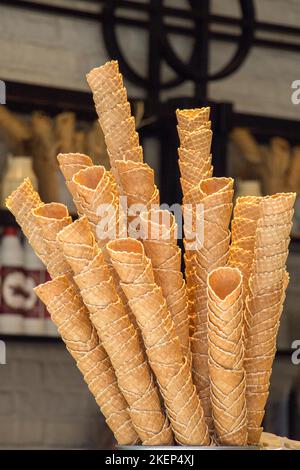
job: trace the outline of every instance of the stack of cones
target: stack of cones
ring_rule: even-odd
[[[242,446],[247,444],[247,420],[245,371],[243,365],[244,356],[243,335],[243,311],[242,276],[239,270],[235,268],[226,267],[218,268],[210,273],[208,277],[208,340],[210,387],[212,410],[217,442],[223,445],[233,445]]]
[[[168,309],[174,321],[176,332],[179,338],[184,356],[188,356],[190,348],[189,329],[188,304],[185,282],[181,270],[181,251],[177,244],[177,227],[174,216],[169,211],[157,210],[153,209],[148,212],[143,212],[140,217],[143,236],[143,243],[147,257],[151,259],[155,280],[158,285],[162,288],[162,292],[167,304]]]
[[[172,444],[172,434],[168,422],[161,409],[160,398],[142,348],[136,331],[125,311],[116,290],[109,270],[103,255],[89,229],[87,218],[81,218],[61,231],[58,236],[65,255],[74,272],[74,279],[80,290],[83,300],[89,311],[91,320],[97,331],[100,339],[109,356],[116,374],[119,387],[129,406],[132,422],[143,444],[160,445]]]
[[[212,132],[210,128],[209,114],[210,108],[198,108],[200,109],[182,110],[177,110],[176,113],[178,123],[177,127],[180,141],[180,146],[178,150],[179,156],[179,166],[181,174],[181,184],[184,196],[203,179],[212,176],[211,156],[210,152],[211,148]]]
[[[234,217],[232,223],[231,245],[229,255],[229,266],[235,267],[239,269],[243,276],[243,294],[245,300],[249,292],[249,280],[251,272],[254,254],[255,238],[258,220],[260,216],[260,205],[262,198],[253,196],[238,197],[234,209]]]
[[[40,206],[42,202],[37,192],[35,191],[29,178],[26,178],[22,184],[14,191],[11,194],[5,201],[6,206],[15,217],[17,221],[35,252],[46,266],[48,257],[46,245],[41,234],[41,229],[35,220],[32,210]]]
[[[176,440],[179,444],[188,445],[209,445],[209,438],[200,401],[193,384],[188,362],[183,356],[172,318],[168,312],[166,302],[162,295],[161,290],[155,282],[151,262],[145,255],[142,243],[137,240],[127,238],[127,239],[111,241],[106,245],[113,264],[120,278],[121,285],[129,301],[130,306],[136,318],[141,329],[149,362],[152,369],[156,376]]]
[[[99,343],[99,339],[96,332],[89,319],[89,315],[74,285],[70,284],[69,277],[61,276],[35,288],[35,292],[47,307],[69,352],[75,360],[78,368],[82,372],[84,379],[106,419],[108,425],[114,433],[117,442],[124,445],[138,443],[138,436],[132,424],[128,409],[128,405],[118,387],[114,370],[104,349]]]
[[[7,206],[14,215],[37,254],[49,270],[53,280],[36,288],[37,295],[44,301],[70,353],[74,358],[119,444],[169,445],[173,443],[173,434],[178,445],[209,445],[212,439],[218,445],[259,444],[272,366],[276,349],[276,340],[288,279],[286,265],[295,194],[289,193],[259,198],[251,197],[238,198],[234,213],[231,248],[228,227],[232,211],[233,183],[232,178],[213,178],[210,151],[212,134],[208,108],[176,111],[180,141],[179,162],[184,200],[184,213],[186,284],[181,273],[180,250],[177,246],[177,227],[173,215],[158,208],[159,193],[154,180],[154,173],[143,161],[142,150],[117,62],[112,61],[89,73],[87,78],[93,92],[100,123],[104,132],[112,167],[112,173],[94,164],[86,154],[59,154],[58,160],[80,217],[74,224],[63,204],[43,204],[27,178],[7,200]],[[118,196],[126,196],[129,224],[128,228]],[[141,240],[126,237],[128,232]]]
[[[245,322],[245,346],[246,394],[248,414],[248,444],[258,444],[262,430],[261,425],[264,414],[264,410],[268,395],[271,371],[276,349],[276,339],[288,280],[285,265],[288,254],[289,236],[292,224],[293,206],[295,199],[295,194],[291,193],[279,194],[263,198],[260,204],[260,215],[255,236],[255,243],[252,269],[249,281],[249,294],[246,299]]]
[[[124,87],[122,75],[119,72],[118,62],[111,61],[100,67],[91,70],[87,76],[87,80],[92,92],[100,125],[103,131],[112,169],[114,169],[116,160],[131,160],[139,162],[143,162],[143,153],[142,148],[139,143],[139,138],[135,128],[135,121],[131,113],[130,105],[127,99],[127,93]]]
[[[57,242],[56,237],[59,231],[71,223],[67,208],[60,204],[49,204],[43,205],[38,195],[33,188],[29,180],[25,180],[10,196],[7,200],[7,206],[13,213],[36,253],[43,261],[52,277],[64,273],[66,274],[36,288],[37,294],[45,304],[65,343],[70,353],[75,359],[89,387],[107,420],[119,443],[130,444],[137,442],[138,438],[127,410],[128,405],[118,388],[114,371],[104,349],[99,343],[99,339],[89,320],[88,313],[70,275],[70,269]]]
[[[202,402],[207,423],[211,432],[213,432],[213,425],[210,398],[210,383],[208,367],[207,312],[207,276],[212,270],[227,265],[229,253],[230,233],[228,229],[232,210],[233,182],[232,178],[210,178],[202,181],[184,198],[185,211],[192,210],[192,215],[191,219],[194,223],[198,218],[197,210],[200,203],[202,211],[203,240],[196,239],[196,245],[194,249],[194,282],[193,286],[195,299],[194,304],[195,313],[194,322],[194,331],[191,341],[191,345],[193,361],[193,379]],[[185,234],[186,240],[190,240],[192,236],[187,229],[187,224],[185,224]],[[190,208],[186,205],[190,203]]]
[[[32,214],[37,225],[40,229],[45,245],[46,252],[48,253],[47,265],[47,269],[52,279],[63,274],[70,274],[71,270],[62,253],[56,239],[58,232],[68,225],[72,223],[72,219],[69,215],[67,207],[62,204],[56,203],[49,203],[47,204],[43,204],[32,210]]]
[[[159,205],[159,192],[154,180],[154,171],[145,163],[130,161],[120,160],[115,162],[116,178],[118,182],[119,190],[121,195],[126,198],[126,202],[128,209],[128,231],[129,235],[139,239],[141,234],[136,230],[139,226],[139,217],[140,213],[151,209],[151,208]]]
[[[211,124],[209,120],[210,108],[206,107],[205,108],[187,109],[181,110],[177,109],[176,114],[178,125],[177,127],[180,141],[180,146],[178,150],[179,158],[179,165],[181,176],[181,185],[184,198],[188,195],[189,191],[199,184],[201,180],[212,176],[213,168],[211,164],[211,149],[212,131],[210,130]],[[193,250],[189,250],[186,245],[184,257],[185,265],[185,276],[186,280],[189,305],[189,309],[191,336],[193,333],[195,312],[194,305],[194,255]],[[186,217],[184,217],[185,221],[186,224]]]

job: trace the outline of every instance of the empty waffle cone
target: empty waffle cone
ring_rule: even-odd
[[[207,315],[207,276],[209,272],[216,268],[226,265],[228,260],[230,236],[228,226],[232,208],[233,180],[229,178],[212,178],[201,181],[185,198],[184,202],[188,201],[194,209],[194,203],[203,205],[202,235],[203,239],[198,240],[201,230],[196,230],[192,222],[192,232],[196,237],[195,249],[191,255],[193,286],[189,292],[193,295],[193,305],[195,313],[194,324],[194,331],[191,343],[193,362],[193,379],[202,402],[207,423],[212,434],[213,432],[212,412],[210,402],[210,389],[208,365]],[[189,241],[192,237],[187,226],[191,224],[186,217],[186,206],[184,206],[185,247],[190,246]],[[196,218],[193,213],[192,220]]]
[[[77,256],[80,260],[80,271],[78,271],[79,264],[75,263],[76,275],[74,279],[80,290],[84,302],[89,311],[91,320],[105,349],[109,356],[115,371],[119,387],[129,406],[133,424],[141,440],[146,445],[149,438],[153,444],[164,445],[172,443],[172,432],[167,433],[165,426],[166,418],[162,412],[158,392],[154,384],[154,380],[140,344],[137,332],[131,322],[116,291],[113,280],[103,254],[98,247],[85,219],[79,219],[76,224],[75,230],[80,232],[80,244],[73,243],[77,249]],[[69,256],[70,248],[70,240],[61,243],[68,260],[72,261]],[[60,235],[61,241],[65,238],[63,231]],[[82,246],[89,247],[89,250],[81,250]],[[96,253],[92,259],[90,253]]]
[[[87,81],[89,85],[93,92],[101,89],[102,85],[106,80],[114,78],[119,72],[118,62],[114,60],[106,62],[104,65],[95,68],[90,71],[86,76]]]
[[[117,128],[120,123],[131,117],[131,108],[129,103],[127,103],[118,105],[105,113],[101,114],[99,118],[99,122],[104,134],[112,132],[116,128]]]
[[[188,131],[194,131],[209,121],[210,111],[210,107],[201,107],[203,108],[185,109],[181,109],[183,110],[177,109],[176,114],[178,125],[182,129]]]
[[[246,395],[246,389],[245,372],[243,366],[243,330],[242,275],[238,269],[223,267],[212,271],[208,276],[207,284],[208,288],[208,335],[209,371],[211,383],[211,400],[213,417],[218,441],[224,445],[243,445],[247,444]]]
[[[32,210],[43,204],[37,192],[35,191],[29,178],[26,178],[16,190],[12,192],[5,202],[6,206],[15,217],[17,222],[21,228],[37,255],[45,265],[47,263],[48,257],[47,249],[39,226],[36,222],[32,212]]]
[[[51,278],[54,278],[63,274],[71,273],[70,266],[62,255],[61,249],[57,241],[57,234],[66,226],[72,223],[72,219],[69,215],[67,207],[62,204],[56,203],[50,203],[48,204],[43,204],[32,211],[34,219],[41,230],[41,235],[43,238],[48,256],[46,266]]]
[[[245,319],[245,364],[247,388],[246,393],[248,416],[248,442],[252,444],[257,443],[262,430],[261,424],[268,395],[270,373],[276,350],[276,339],[280,321],[288,278],[285,270],[288,242],[291,225],[291,218],[293,214],[292,206],[294,199],[294,194],[279,194],[264,198],[261,202],[261,216],[259,220],[255,238],[254,260],[249,283],[250,292],[246,300]],[[276,214],[283,214],[284,225]],[[273,224],[273,215],[276,215],[277,224]],[[258,380],[257,372],[261,373]]]
[[[207,158],[210,154],[211,145],[212,137],[212,131],[206,126],[204,125],[192,132],[186,131],[177,126],[180,142],[180,147],[199,152],[201,158]]]
[[[191,445],[207,445],[209,441],[208,431],[204,420],[203,411],[193,383],[187,360],[183,358],[179,340],[176,334],[173,321],[169,313],[160,288],[155,283],[150,261],[145,255],[141,242],[129,238],[125,239],[112,241],[107,244],[107,249],[113,265],[120,277],[122,287],[129,301],[130,306],[137,319],[141,329],[149,362],[158,382],[176,439],[180,444]],[[122,269],[122,263],[126,263],[126,269]]]
[[[126,104],[127,100],[128,100],[127,96],[127,92],[125,87],[120,87],[117,91],[110,93],[103,94],[102,91],[95,91],[93,94],[96,110],[99,117],[101,114],[106,112],[118,105],[122,104]]]
[[[129,160],[117,160],[115,163],[116,177],[118,181],[121,195],[126,198],[126,202],[128,209],[128,234],[136,238],[140,238],[141,234],[139,228],[139,217],[140,213],[148,210],[159,205],[159,192],[154,181],[154,171],[146,164]]]
[[[287,211],[292,211],[295,201],[296,193],[278,193],[273,195],[263,198],[262,205],[261,207],[263,216],[265,216],[283,213]]]
[[[177,244],[177,227],[174,216],[168,211],[154,210],[142,213],[140,217],[143,236],[143,243],[146,254],[151,260],[156,283],[162,288],[162,293],[166,300],[168,309],[174,321],[176,331],[179,337],[183,353],[186,357],[189,351],[189,329],[188,302],[185,285],[181,271],[181,251]]]
[[[99,344],[99,340],[95,329],[90,322],[88,312],[84,306],[76,289],[66,276],[61,276],[49,282],[35,288],[35,292],[45,304],[63,339],[69,352],[73,357],[89,388],[106,419],[107,424],[113,432],[119,444],[133,444],[138,441],[138,437],[133,427],[128,409],[128,405],[119,389],[113,368],[103,347]]]
[[[115,194],[114,188],[110,176],[103,166],[94,166],[80,171],[74,175],[72,180],[74,191],[74,201],[80,213],[86,215],[89,221],[92,230],[97,240],[100,247],[104,246],[108,239],[115,238],[121,235],[126,229],[123,224],[123,215]]]
[[[73,186],[72,179],[75,174],[82,169],[93,166],[93,162],[92,162],[91,158],[84,154],[76,153],[69,153],[65,154],[61,153],[57,157],[58,162],[62,173],[66,181],[66,185],[68,189],[73,197]]]

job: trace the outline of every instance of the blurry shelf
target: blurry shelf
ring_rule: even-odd
[[[43,336],[25,335],[15,335],[1,334],[0,332],[0,340],[4,341],[5,342],[14,341],[21,342],[36,343],[40,342],[49,343],[62,343],[62,340],[58,337]]]

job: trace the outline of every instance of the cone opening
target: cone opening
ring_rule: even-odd
[[[33,210],[35,215],[51,219],[62,219],[69,216],[68,210],[66,206],[62,204],[58,203],[50,203],[42,205],[41,206]]]
[[[210,273],[208,279],[208,283],[210,287],[213,291],[216,296],[221,300],[225,300],[230,294],[236,290],[241,283],[242,278],[241,274],[239,270],[234,268],[225,267],[223,268],[218,268]]]
[[[106,172],[105,168],[102,166],[93,166],[80,170],[73,178],[75,183],[77,183],[89,189],[94,190],[96,189],[99,183],[105,174]]]
[[[181,109],[177,109],[176,112],[177,116],[183,116],[183,117],[192,119],[198,117],[198,116],[202,116],[207,119],[209,118],[209,114],[210,108],[208,107],[201,107],[201,108]]]
[[[107,243],[107,246],[110,250],[118,252],[125,252],[137,254],[144,254],[144,251],[142,243],[138,240],[131,238],[122,238],[124,239],[113,240]]]
[[[38,297],[46,304],[55,297],[63,293],[70,285],[69,279],[66,275],[62,275],[49,281],[34,288],[34,290]]]
[[[92,161],[90,157],[84,154],[78,153],[62,153],[58,154],[57,159],[60,165],[64,164],[71,165],[78,164],[82,164],[91,166],[92,165]]]
[[[30,178],[26,177],[23,182],[19,185],[17,189],[16,189],[6,198],[5,203],[6,206],[9,210],[13,203],[14,199],[18,197],[18,195],[24,192],[29,192],[27,191],[34,193],[35,191],[32,185]]]

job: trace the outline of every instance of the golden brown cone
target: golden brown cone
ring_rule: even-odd
[[[44,242],[39,225],[37,225],[31,210],[36,208],[42,204],[42,202],[37,192],[35,191],[29,178],[26,178],[19,186],[5,201],[6,206],[15,217],[17,222],[21,228],[37,255],[46,266],[48,258],[48,256],[45,242]]]
[[[135,119],[131,115],[131,111],[130,106],[127,100],[127,92],[123,85],[123,81],[122,76],[119,72],[118,62],[114,61],[105,63],[104,66],[93,69],[87,76],[87,80],[89,85],[92,90],[97,113],[99,118],[99,123],[103,130],[109,157],[113,173],[114,173],[115,161],[123,159],[131,159],[135,161],[143,161],[143,156],[142,149],[139,144],[139,137],[135,129]]]
[[[72,273],[69,265],[63,256],[59,245],[57,241],[57,234],[66,226],[72,223],[72,219],[69,215],[67,207],[62,204],[56,203],[50,203],[48,204],[43,204],[32,210],[33,217],[37,224],[40,228],[48,256],[46,266],[51,278],[54,278],[63,274]]]
[[[185,109],[181,109],[183,110],[177,109],[176,114],[178,125],[181,129],[188,131],[193,131],[197,129],[209,121],[210,111],[210,107],[201,107],[203,108]]]
[[[191,251],[191,263],[194,270],[189,272],[191,287],[188,282],[189,299],[192,298],[195,313],[194,322],[194,331],[191,342],[193,362],[193,379],[202,402],[206,419],[210,432],[213,433],[213,425],[210,398],[210,385],[208,365],[207,310],[207,275],[213,270],[226,265],[228,260],[230,236],[228,226],[232,211],[233,183],[232,178],[209,178],[202,181],[185,196],[184,201],[190,203],[192,208],[192,227],[194,232],[196,217],[195,204],[201,204],[203,208],[203,237],[202,244],[196,239],[195,251]],[[191,236],[187,224],[186,205],[184,209],[185,231],[185,247]],[[198,237],[201,231],[197,229],[197,235]]]
[[[208,276],[207,284],[208,288],[208,338],[209,370],[211,385],[211,399],[213,416],[218,442],[223,445],[247,445],[247,426],[246,389],[245,372],[243,366],[243,313],[242,290],[242,275],[238,269],[226,267],[213,270]],[[232,321],[233,317],[236,321]]]
[[[129,238],[108,242],[107,247],[113,265],[120,277],[122,288],[127,296],[132,310],[136,317],[142,332],[149,362],[152,369],[156,376],[168,413],[176,439],[180,444],[193,445],[205,445],[209,444],[208,430],[205,424],[202,407],[193,384],[187,360],[183,358],[179,340],[176,334],[173,321],[167,309],[166,302],[159,287],[155,283],[150,261],[145,255],[142,243],[137,240]],[[121,270],[123,262],[130,265],[130,269]]]
[[[256,233],[258,223],[261,211],[261,203],[263,198],[251,196],[237,198],[234,210],[234,217],[232,223],[232,239],[229,257],[229,266],[240,269],[243,276],[243,294],[245,300],[249,291],[249,281],[252,269]]]
[[[63,339],[69,352],[73,357],[89,388],[106,419],[107,424],[113,432],[119,444],[133,444],[138,441],[138,437],[133,427],[128,410],[128,405],[118,387],[114,370],[103,347],[99,344],[99,340],[95,329],[90,322],[88,312],[84,306],[76,289],[66,276],[61,276],[35,288],[35,292],[45,304]]]
[[[147,444],[149,438],[154,445],[163,445],[172,444],[172,432],[167,433],[165,424],[166,418],[162,412],[159,395],[139,341],[137,333],[129,318],[117,293],[109,269],[99,248],[92,234],[89,230],[86,219],[79,219],[74,225],[75,231],[80,232],[80,243],[73,242],[73,246],[81,263],[75,263],[76,275],[74,279],[80,290],[84,302],[90,313],[90,318],[111,361],[115,371],[119,387],[129,405],[132,422],[143,444]],[[66,242],[62,242],[62,247],[69,261],[71,239]],[[94,253],[94,257],[91,259],[90,253]],[[64,238],[64,230],[60,240]],[[83,251],[81,247],[87,247]]]
[[[126,104],[128,98],[127,93],[125,87],[121,87],[116,92],[103,94],[102,90],[96,91],[93,94],[96,110],[98,116],[108,111],[114,107],[120,104]]]
[[[66,181],[66,185],[72,196],[74,197],[73,192],[73,186],[72,179],[75,174],[80,170],[89,167],[93,166],[93,163],[90,157],[84,154],[76,153],[70,153],[64,154],[60,153],[57,157],[58,162],[62,173]]]
[[[80,214],[84,214],[88,219],[92,230],[100,247],[104,247],[108,239],[117,237],[122,235],[125,228],[123,225],[122,212],[119,206],[118,202],[109,172],[107,172],[103,166],[94,166],[80,171],[73,176],[72,180],[74,195],[73,193],[74,201]]]
[[[180,142],[180,147],[199,152],[201,158],[207,158],[210,154],[211,145],[212,137],[212,132],[207,126],[203,125],[192,132],[186,131],[177,126]]]
[[[276,351],[276,339],[279,326],[288,279],[285,267],[295,195],[291,193],[280,193],[262,198],[260,205],[260,215],[255,236],[255,243],[253,261],[249,283],[249,293],[246,300],[245,317],[245,347],[246,395],[248,414],[248,443],[253,444],[258,442],[262,431],[261,424],[268,395],[270,374]]]
[[[102,129],[104,133],[108,133],[113,131],[121,122],[131,117],[131,108],[129,103],[127,103],[118,105],[105,113],[101,114],[99,118],[99,122]]]
[[[169,211],[157,210],[151,210],[147,212],[143,212],[140,217],[143,236],[143,243],[147,257],[151,259],[155,280],[162,289],[163,296],[165,297],[168,309],[173,319],[176,331],[179,337],[184,356],[188,355],[190,347],[189,332],[188,302],[185,284],[181,271],[181,251],[177,244],[177,227],[174,216]]]
[[[178,123],[178,131],[180,142],[180,148],[178,149],[179,159],[179,165],[181,176],[180,180],[183,194],[184,196],[190,192],[202,179],[211,177],[213,170],[211,163],[211,145],[212,133],[210,129],[210,123],[208,122],[210,110],[209,107],[189,110],[177,110],[176,115]],[[190,334],[192,335],[194,331],[195,315],[195,294],[194,283],[195,279],[194,272],[194,255],[186,251],[184,256],[185,264],[185,274],[187,290],[190,324]],[[186,225],[186,218],[184,215],[184,221]]]
[[[139,216],[141,212],[148,210],[159,205],[159,192],[154,181],[154,171],[146,164],[129,160],[117,160],[115,163],[116,178],[118,182],[121,195],[127,197],[126,202],[128,209],[128,234],[136,238],[141,238]]]
[[[114,60],[106,62],[104,65],[92,69],[86,76],[87,81],[92,90],[92,91],[96,90],[101,87],[104,82],[108,79],[114,78],[119,72],[118,62]]]

